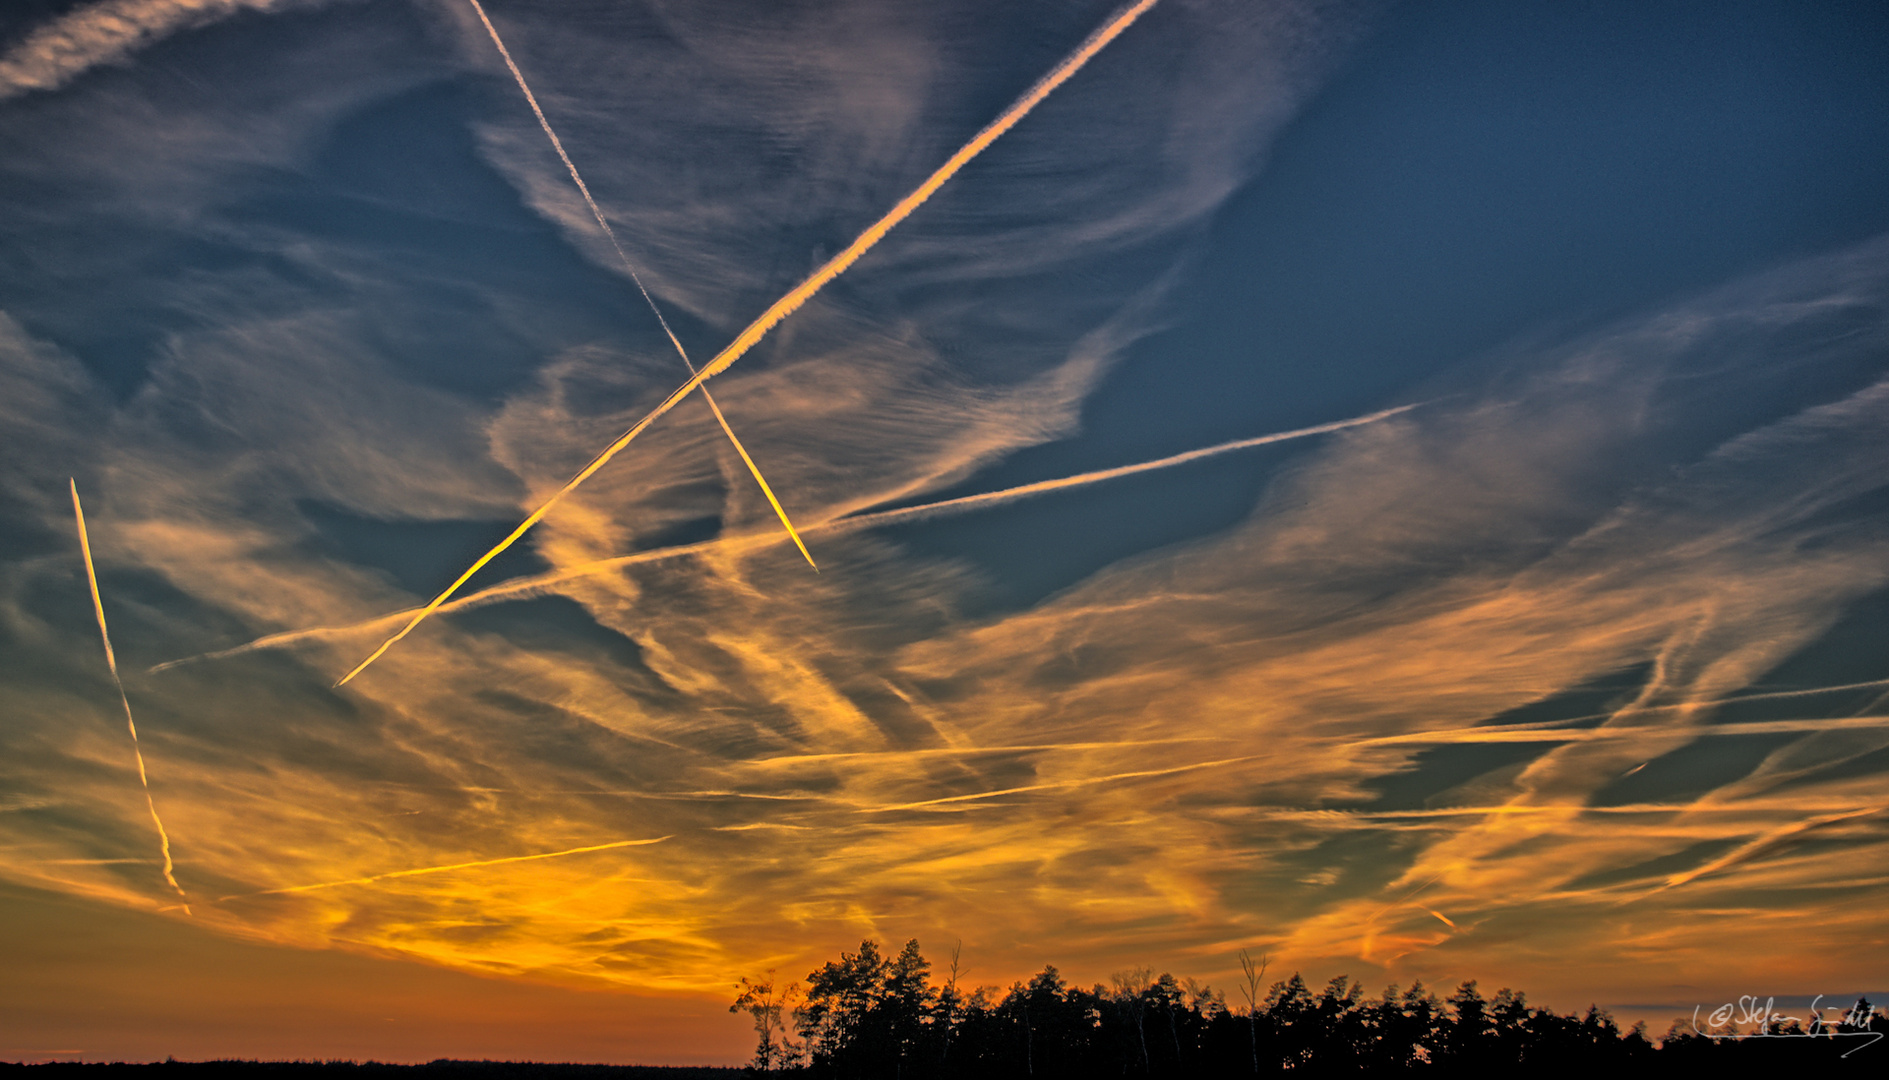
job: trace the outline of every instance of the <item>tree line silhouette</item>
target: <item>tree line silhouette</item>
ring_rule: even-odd
[[[805,984],[743,978],[730,1012],[747,1012],[758,1036],[752,1070],[862,1080],[944,1080],[948,1078],[1180,1077],[1268,1075],[1284,1071],[1369,1075],[1524,1068],[1553,1075],[1652,1075],[1724,1065],[1829,1063],[1879,1068],[1883,1051],[1869,1047],[1889,1031],[1889,1018],[1862,1000],[1840,1020],[1779,1018],[1769,1010],[1746,1028],[1727,1022],[1701,1031],[1692,1017],[1680,1018],[1656,1043],[1639,1023],[1624,1033],[1606,1011],[1592,1006],[1583,1014],[1561,1014],[1527,1004],[1524,994],[1505,988],[1486,998],[1470,980],[1442,999],[1420,982],[1369,998],[1360,984],[1340,975],[1315,992],[1297,975],[1265,985],[1266,962],[1240,954],[1245,977],[1234,1006],[1219,992],[1190,980],[1136,968],[1088,989],[1067,984],[1053,965],[1007,989],[963,989],[957,949],[942,981],[936,983],[915,939],[889,958],[871,939],[808,975]]]

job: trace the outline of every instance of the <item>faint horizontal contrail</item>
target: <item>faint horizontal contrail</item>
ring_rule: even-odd
[[[736,763],[739,767],[781,767],[842,760],[937,757],[970,757],[1011,753],[1031,753],[1121,749],[1125,748],[1170,745],[1199,742],[1224,742],[1224,738],[1209,736],[1182,736],[1173,738],[1068,743],[995,745],[966,747],[934,747],[905,750],[868,751],[794,755],[753,759]]]
[[[1889,727],[1889,715],[1825,719],[1798,719],[1723,723],[1666,727],[1651,726],[1590,728],[1575,728],[1522,725],[1447,730],[1391,736],[1360,741],[1373,744],[1404,743],[1442,744],[1559,742],[1613,741],[1645,737],[1688,737],[1799,733]]]
[[[1340,824],[1364,828],[1380,820],[1408,820],[1545,815],[1607,815],[1630,816],[1718,814],[1730,815],[1775,815],[1781,813],[1801,813],[1807,810],[1828,810],[1843,815],[1856,808],[1853,802],[1832,801],[1816,802],[1768,800],[1752,800],[1703,806],[1699,803],[1642,803],[1609,805],[1509,803],[1395,810],[1375,810],[1367,808],[1331,809],[1307,809],[1291,807],[1253,807],[1250,812],[1265,819]]]
[[[1629,711],[1636,713],[1692,711],[1745,702],[1816,696],[1852,690],[1889,687],[1889,678],[1788,690],[1733,694],[1718,698],[1660,704],[1634,704]],[[1432,735],[1452,733],[1456,731],[1484,732],[1497,731],[1551,731],[1568,728],[1573,724],[1613,718],[1618,712],[1585,714],[1532,724],[1446,730],[1442,732],[1426,733],[1421,732],[1359,740],[1363,744],[1429,741]]]
[[[356,884],[365,884],[383,880],[497,865],[554,858],[634,846],[646,846],[662,842],[673,837],[672,835],[657,838],[621,841],[557,851],[395,871],[361,877],[219,897],[219,903],[237,899],[311,891]]]
[[[924,808],[939,805],[975,801],[1007,795],[1049,790],[1057,790],[1127,780],[1166,776],[1258,760],[1265,755],[1244,756],[1159,769],[1133,771],[1092,777],[1084,777],[903,803],[862,807],[857,810],[861,813],[873,813]]]
[[[1694,869],[1672,875],[1663,884],[1649,892],[1648,896],[1687,884],[1701,877],[1721,871],[1748,860],[1775,845],[1794,836],[1845,820],[1884,813],[1889,807],[1875,806],[1855,810],[1823,815],[1784,825],[1765,833],[1728,853]]]
[[[596,221],[610,242],[620,261],[692,376],[697,369],[641,279],[539,104],[537,99],[479,0],[467,0],[478,15],[556,152],[565,166]],[[755,462],[736,435],[705,385],[700,389],[705,401],[730,442],[748,468],[793,541],[811,566],[818,568],[785,510]]]
[[[1380,421],[1419,406],[1406,405],[1344,420],[1222,443],[1146,462],[1081,473],[1072,476],[926,504],[844,517],[807,526],[807,533],[849,533],[904,521],[916,521],[985,509],[1053,492],[1102,482],[1147,471],[1168,468],[1235,451],[1342,430]],[[625,567],[717,551],[740,550],[770,546],[779,543],[777,535],[751,535],[723,538],[629,554],[508,581],[439,606],[439,610],[448,613],[535,595],[560,583]],[[153,673],[200,661],[228,658],[257,650],[287,646],[303,641],[355,634],[395,625],[414,616],[415,608],[388,614],[363,623],[278,632],[235,647],[162,663],[149,669]]]
[[[76,525],[89,587],[106,660],[126,717],[140,781],[160,843],[163,877],[184,901],[184,911],[189,914],[188,897],[175,878],[169,839],[152,797],[132,711],[116,665],[89,543],[89,536],[75,479],[69,480]]]
[[[655,421],[703,383],[730,367],[770,330],[860,258],[964,166],[1020,120],[1158,1],[1139,0],[1121,11],[915,189],[825,265],[767,309],[710,362],[606,448],[488,552],[482,556],[408,622],[335,684],[346,684],[447,601],[474,574],[535,526],[553,507],[595,473]]]

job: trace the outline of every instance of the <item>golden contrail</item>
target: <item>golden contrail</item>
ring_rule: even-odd
[[[108,668],[119,694],[126,718],[140,780],[160,843],[163,877],[184,901],[184,911],[190,915],[189,898],[175,878],[169,839],[152,797],[131,708],[116,665],[114,649],[111,645],[80,498],[76,488],[76,479],[69,480],[76,525],[89,586]]]
[[[646,846],[672,839],[672,835],[655,838],[620,841],[557,851],[395,871],[361,877],[219,897],[218,903],[251,897],[303,892],[357,884],[364,884],[389,879],[553,858],[635,846]]]
[[[853,532],[897,522],[920,520],[983,509],[1055,491],[1078,487],[1258,446],[1327,433],[1372,423],[1419,407],[1420,403],[1389,409],[1354,418],[1222,443],[1146,462],[1076,474],[1072,476],[931,503],[839,518],[810,525],[805,532],[816,534]],[[706,553],[770,546],[778,542],[776,535],[745,535],[644,551],[581,564],[537,575],[516,578],[439,606],[438,611],[449,613],[535,593],[562,582],[630,566]],[[150,674],[199,661],[222,659],[262,649],[291,645],[300,641],[353,634],[411,619],[418,609],[406,609],[357,624],[277,632],[231,648],[161,663],[150,668]],[[1819,691],[1791,691],[1793,695]]]
[[[562,161],[598,224],[610,242],[620,261],[692,376],[697,372],[694,364],[641,279],[546,116],[534,94],[479,0],[467,0],[478,15],[556,152]],[[748,468],[790,536],[808,562],[817,572],[818,568],[785,510],[755,462],[736,435],[707,388],[702,386],[702,395],[730,442]]]
[[[965,165],[1008,130],[1158,1],[1139,0],[1121,11],[933,173],[922,184],[814,274],[767,309],[725,349],[604,450],[428,604],[403,627],[336,683],[336,687],[346,684],[447,601],[474,574],[535,526],[554,506],[596,472],[654,422],[702,384],[731,366],[770,330],[861,257]]]

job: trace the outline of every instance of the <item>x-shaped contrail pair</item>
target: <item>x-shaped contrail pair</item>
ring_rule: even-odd
[[[335,685],[346,684],[441,606],[480,569],[522,537],[562,499],[591,476],[652,423],[698,387],[729,441],[751,472],[788,533],[810,565],[815,563],[779,500],[704,384],[733,364],[775,326],[853,264],[971,160],[1012,127],[1159,0],[1137,0],[1123,8],[1042,79],[847,247],[771,306],[704,367],[697,369],[639,276],[479,0],[470,1],[588,207],[691,375],[652,411],[598,455],[503,539]],[[188,905],[188,898],[174,876],[168,836],[151,795],[131,709],[116,666],[75,480],[70,489],[86,572],[108,666],[121,698],[148,807],[160,842],[165,880]],[[577,849],[586,851],[623,846],[623,842]]]
[[[699,387],[707,398],[706,381],[730,367],[779,323],[859,259],[963,167],[1019,121],[1158,1],[1137,0],[1118,12],[1051,71],[848,246],[765,311],[704,367],[697,370],[672,332],[668,336],[691,370],[691,377],[648,414],[606,448],[396,632],[336,683],[337,688],[349,682],[452,597],[475,573],[534,527],[553,507],[596,472],[656,420]],[[498,35],[478,0],[468,0],[480,17],[597,220],[667,332],[668,324],[641,282]],[[710,407],[804,555],[807,550],[763,477],[710,397]]]
[[[525,97],[544,132],[562,161],[595,219],[618,256],[620,261],[690,373],[695,374],[697,369],[638,274],[569,155],[548,120],[519,68],[478,0],[469,0]],[[811,566],[818,568],[795,527],[756,463],[736,435],[713,397],[704,385],[702,395],[731,444],[748,468],[788,533]]]

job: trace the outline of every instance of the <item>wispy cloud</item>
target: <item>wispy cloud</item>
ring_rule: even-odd
[[[127,114],[215,139],[132,142],[196,236],[230,245],[180,274],[134,378],[108,389],[106,350],[65,343],[50,301],[0,328],[0,498],[23,539],[0,573],[10,719],[0,737],[4,873],[46,887],[149,907],[149,833],[75,591],[66,477],[90,492],[115,637],[192,895],[268,894],[195,909],[201,923],[272,942],[396,952],[463,969],[713,994],[758,955],[790,970],[868,935],[965,940],[993,980],[1056,962],[1078,979],[1155,959],[1216,979],[1242,945],[1266,946],[1282,966],[1389,979],[1484,977],[1554,993],[1580,983],[1865,975],[1872,912],[1854,898],[1883,834],[1879,670],[1821,670],[1815,654],[1888,579],[1881,519],[1889,263],[1880,244],[1807,261],[1572,337],[1544,335],[1409,396],[1429,403],[1310,436],[1220,464],[1263,493],[1244,519],[1107,564],[1041,600],[994,604],[981,568],[906,523],[1049,493],[1120,520],[1141,512],[1128,476],[1180,478],[1178,457],[1021,486],[985,470],[1077,432],[1114,359],[1164,319],[1181,250],[1316,83],[1345,14],[1320,5],[1163,4],[714,386],[749,447],[819,535],[823,575],[808,574],[717,427],[660,424],[541,524],[522,572],[406,642],[342,697],[326,686],[367,644],[343,634],[137,679],[146,664],[306,626],[355,627],[430,592],[463,565],[402,530],[503,531],[676,385],[668,343],[532,290],[615,292],[614,254],[526,110],[372,79],[364,38],[407,42],[410,75],[444,39],[401,39],[372,4],[321,55],[349,73],[362,128],[473,125],[472,146],[551,231],[502,190],[475,214],[444,193],[371,186],[324,146],[345,102],[310,111],[299,72],[251,73],[270,93]],[[732,23],[700,5],[619,9],[601,30],[544,9],[494,9],[513,53],[572,149],[682,341],[725,341],[916,183],[1041,70],[964,44],[948,9],[860,4],[856,21],[774,4]],[[99,177],[126,136],[79,83],[0,118],[58,106],[74,121],[43,177]],[[111,210],[124,243],[169,237],[178,219],[128,196]],[[356,185],[304,221],[268,199],[337,173]],[[1099,14],[1016,8],[1057,53]],[[482,243],[420,262],[397,238],[465,227]],[[995,549],[1059,543],[1049,525],[983,519]],[[452,870],[518,852],[556,855],[627,835],[664,843]],[[468,11],[459,64],[498,67]],[[34,215],[78,229],[77,205],[33,203]],[[1589,963],[1516,970],[1535,951]],[[459,380],[488,341],[489,381]],[[492,250],[517,273],[481,276]]]
[[[173,34],[224,19],[244,10],[265,10],[316,3],[320,0],[101,0],[74,9],[34,29],[0,56],[0,101],[35,91],[56,90],[94,67],[122,62],[139,50]]]
[[[1171,468],[1233,452],[1341,431],[1397,416],[1417,406],[1404,405],[1345,420],[1227,442],[1147,461],[940,501],[822,520],[809,528],[815,532],[853,532],[901,522],[918,521],[978,511],[1060,491],[1065,491],[1160,469]],[[462,611],[509,599],[523,599],[543,595],[562,582],[634,566],[693,556],[749,552],[779,542],[768,535],[748,535],[653,550],[582,563],[543,574],[527,576],[481,590],[440,606],[442,612]],[[310,640],[335,638],[395,627],[414,614],[410,609],[345,627],[317,627],[271,634],[239,646],[153,665],[152,674],[196,661],[225,659],[262,649],[279,648]]]
[[[1883,385],[1869,384],[1717,440],[1654,476],[1569,500],[1620,446],[1689,424],[1694,365],[1765,354],[1765,334],[1800,338],[1826,318],[1848,326],[1838,357],[1873,348],[1874,249],[1803,266],[1554,348],[1507,382],[1320,435],[1247,521],[1226,533],[1116,566],[1029,610],[966,620],[950,608],[975,582],[947,564],[915,559],[869,528],[829,533],[843,575],[756,577],[786,543],[744,548],[739,536],[595,573],[596,544],[629,542],[630,487],[613,488],[539,549],[567,579],[533,586],[582,610],[602,631],[512,637],[538,617],[522,607],[487,625],[449,624],[391,661],[398,677],[361,700],[372,720],[303,714],[294,766],[268,730],[225,721],[167,755],[189,800],[192,872],[224,895],[272,893],[201,917],[288,941],[357,943],[465,966],[539,966],[658,987],[710,986],[737,957],[780,948],[780,920],[803,942],[989,925],[992,963],[1032,963],[1046,911],[1098,946],[1063,950],[1094,968],[1236,940],[1264,942],[1295,964],[1339,963],[1405,980],[1500,964],[1504,925],[1556,940],[1595,936],[1631,904],[1635,929],[1610,950],[1696,959],[1720,925],[1698,911],[1748,909],[1754,890],[1795,889],[1798,915],[1843,935],[1849,863],[1803,842],[1882,843],[1876,782],[1837,767],[1889,743],[1871,681],[1778,687],[1772,672],[1885,577],[1875,534],[1828,513],[1881,486]],[[628,806],[648,834],[674,837],[608,869],[567,858],[523,862],[493,882],[432,873],[378,880],[375,888],[275,891],[463,863],[465,850],[566,852],[620,824]],[[171,579],[201,591],[257,557],[198,567],[197,534],[154,519],[114,526]],[[167,671],[159,699],[188,694],[209,717],[254,715],[250,697],[287,669],[231,666],[208,678]],[[1485,723],[1639,664],[1649,670],[1605,699],[1542,723]],[[1384,792],[1432,767],[1428,754],[1482,745],[1519,755],[1387,802]],[[1700,788],[1684,781],[1693,748],[1773,739],[1758,766]],[[241,571],[306,587],[334,577],[291,563]],[[555,382],[514,405],[535,431],[558,401]],[[673,431],[677,460],[700,461],[719,433]],[[218,592],[259,618],[284,618],[278,597]],[[1721,369],[1717,384],[1765,392],[1766,367]],[[62,875],[108,881],[114,867],[62,866]]]
[[[580,855],[659,843],[672,837],[615,841],[548,852],[465,861],[443,865],[397,870],[340,880],[293,886],[219,898],[218,903],[258,896],[280,895],[379,882],[403,878]]]

